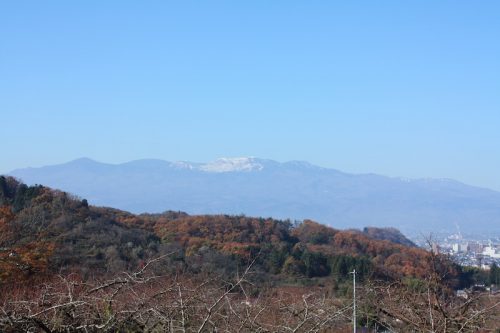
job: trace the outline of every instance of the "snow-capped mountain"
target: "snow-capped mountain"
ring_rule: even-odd
[[[151,159],[133,161],[121,164],[106,164],[84,158],[60,165],[15,170],[10,174],[30,184],[37,183],[57,188],[88,199],[91,204],[110,206],[134,212],[159,212],[167,210],[179,210],[194,214],[242,214],[257,216],[298,219],[310,218],[336,227],[393,226],[405,230],[440,230],[454,227],[458,223],[463,230],[482,229],[500,229],[500,192],[470,186],[448,179],[402,179],[369,174],[355,175],[312,165],[306,162],[294,161],[285,163],[250,157],[235,158],[221,158],[208,163],[172,162]]]
[[[209,172],[230,172],[253,171],[261,171],[264,167],[257,159],[249,157],[241,157],[239,158],[220,158],[212,162],[198,166],[198,170]]]

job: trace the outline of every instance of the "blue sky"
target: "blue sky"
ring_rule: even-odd
[[[105,162],[117,163],[140,158],[158,158],[169,160],[209,161],[222,156],[256,156],[280,161],[301,160],[354,173],[372,172],[391,176],[453,178],[470,184],[500,189],[500,2],[494,1],[287,1],[59,1],[4,1],[0,5],[0,138],[2,145],[0,172],[7,172],[15,168],[59,163],[84,156]]]

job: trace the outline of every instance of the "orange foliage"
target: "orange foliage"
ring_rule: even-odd
[[[276,244],[283,241],[288,235],[288,226],[281,222],[270,219],[251,218],[239,216],[215,215],[213,216],[186,216],[178,218],[174,221],[170,221],[163,219],[157,219],[155,227],[155,233],[165,240],[170,241],[176,241],[190,249],[189,253],[192,253],[193,249],[198,248],[204,245],[212,247],[227,253],[233,254],[248,255],[251,248],[258,248],[267,244]]]
[[[48,242],[32,242],[22,246],[16,247],[0,252],[0,282],[3,282],[7,280],[23,280],[33,276],[34,275],[42,275],[46,273],[49,267],[49,260],[53,253],[55,248],[55,244]]]
[[[300,239],[304,242],[323,243],[329,243],[332,239],[338,232],[338,230],[318,223],[310,220],[304,220],[298,227],[293,229],[292,234]]]
[[[8,240],[12,239],[13,233],[12,228],[11,230],[10,224],[14,219],[14,215],[11,210],[10,206],[4,206],[0,207],[0,245],[1,245]]]

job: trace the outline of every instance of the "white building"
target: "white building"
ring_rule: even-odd
[[[484,248],[482,254],[486,256],[488,256],[492,258],[500,258],[500,254],[496,248],[494,246],[490,245]]]
[[[466,243],[455,243],[452,245],[452,249],[454,253],[458,253],[467,252],[468,248],[468,244]]]

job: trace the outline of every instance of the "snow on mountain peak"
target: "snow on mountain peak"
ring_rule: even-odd
[[[249,171],[259,171],[264,168],[262,164],[258,163],[256,159],[251,157],[240,157],[236,158],[218,158],[217,160],[201,165],[199,169],[206,172],[210,172],[221,173],[226,172]]]

